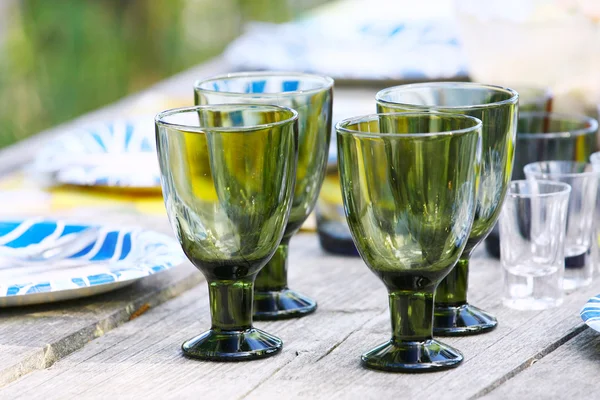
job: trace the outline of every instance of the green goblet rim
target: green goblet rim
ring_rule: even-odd
[[[577,178],[600,177],[600,171],[593,170],[593,165],[587,162],[581,161],[552,160],[551,160],[546,161],[540,161],[527,164],[522,168],[526,176],[528,172],[535,176],[535,180],[541,179],[546,180],[550,180],[566,178]],[[592,171],[559,173],[555,172],[548,172],[533,170],[534,166],[547,163],[574,164],[580,166],[588,166],[592,167]]]
[[[230,132],[240,133],[241,132],[250,132],[288,124],[298,120],[298,112],[288,107],[272,105],[259,104],[239,103],[241,104],[201,105],[176,108],[163,111],[157,114],[155,118],[155,123],[160,126],[185,131],[199,133],[203,133],[207,131],[217,131],[225,133]],[[286,118],[280,121],[264,124],[229,127],[203,126],[199,123],[198,126],[184,125],[165,121],[164,118],[174,115],[190,112],[196,112],[204,110],[219,112],[228,112],[248,109],[256,109],[259,111],[274,111],[289,114]]]
[[[210,94],[216,94],[224,96],[245,97],[254,98],[258,97],[265,98],[270,98],[291,97],[301,95],[309,95],[314,94],[328,90],[333,87],[334,81],[331,77],[324,75],[295,72],[275,71],[260,71],[256,72],[241,72],[224,74],[218,75],[201,80],[197,80],[194,84],[194,90],[200,92]],[[253,93],[226,91],[220,91],[202,87],[204,85],[213,82],[222,81],[231,79],[250,78],[256,78],[285,77],[300,79],[305,78],[321,80],[322,85],[312,89],[279,92]]]
[[[339,135],[351,135],[359,137],[375,138],[390,137],[401,139],[430,138],[444,136],[458,136],[480,130],[482,126],[482,121],[478,118],[466,115],[440,112],[393,112],[389,113],[377,113],[348,118],[338,122],[335,127]],[[444,117],[474,122],[474,126],[459,129],[437,132],[417,133],[419,132],[407,133],[388,133],[366,132],[347,128],[349,125],[372,121],[378,119],[383,116],[397,117],[427,117],[431,116]]]
[[[525,132],[523,133],[517,132],[517,139],[545,139],[568,138],[572,138],[592,134],[596,132],[598,128],[598,121],[595,119],[584,115],[537,111],[519,113],[518,119],[535,117],[544,118],[548,118],[556,120],[569,121],[579,123],[585,127],[566,131],[556,132],[533,133]]]
[[[469,82],[425,82],[423,83],[405,84],[387,88],[379,91],[375,97],[377,103],[385,106],[417,109],[438,110],[478,110],[498,107],[506,105],[517,104],[520,95],[514,90],[507,87]],[[425,105],[410,103],[404,103],[387,100],[383,96],[395,91],[405,91],[421,88],[453,88],[476,89],[486,89],[495,92],[500,92],[511,95],[506,99],[494,102],[481,104],[454,106],[445,106],[429,104]]]

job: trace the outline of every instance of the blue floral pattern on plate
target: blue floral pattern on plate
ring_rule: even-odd
[[[156,152],[154,133],[153,116],[147,116],[136,119],[109,121],[87,125],[61,135],[48,143],[37,156],[33,168],[34,172],[48,178],[54,183],[84,186],[102,186],[137,189],[156,189],[160,187],[160,174]]]
[[[599,332],[600,332],[600,295],[596,295],[588,300],[588,301],[580,311],[580,315],[583,321],[591,328]]]
[[[184,257],[178,242],[174,239],[159,233],[142,229],[125,229],[99,225],[74,224],[61,221],[34,219],[17,221],[0,221],[0,306],[7,306],[42,303],[86,296],[104,292],[124,286],[144,277],[169,269],[181,263]],[[29,258],[44,253],[50,253],[49,261]]]

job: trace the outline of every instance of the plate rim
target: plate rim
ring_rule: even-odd
[[[131,233],[135,232],[140,233],[147,232],[152,234],[164,244],[168,245],[171,262],[159,265],[163,267],[160,271],[155,271],[151,268],[148,269],[149,274],[136,277],[127,277],[123,279],[116,279],[112,282],[92,284],[83,287],[55,290],[51,290],[47,292],[25,293],[19,293],[8,295],[4,293],[0,293],[0,308],[7,299],[16,299],[28,297],[33,295],[54,294],[63,294],[67,292],[76,292],[82,289],[91,289],[114,285],[116,284],[120,287],[125,286],[141,279],[168,271],[182,265],[185,260],[185,256],[177,240],[166,234],[158,231],[140,226],[125,224],[111,223],[85,222],[75,219],[63,219],[57,218],[34,217],[30,218],[0,218],[0,224],[5,223],[20,223],[30,220],[34,221],[32,225],[43,223],[62,223],[66,226],[73,225],[84,226],[88,228],[93,227],[105,228],[109,231],[125,231]],[[6,288],[21,284],[17,282],[6,283]],[[38,282],[27,283],[33,286],[47,282],[38,281]],[[80,298],[92,295],[92,293],[84,296],[74,296],[69,298]],[[62,300],[59,299],[55,300],[47,300],[48,303]],[[100,261],[99,263],[112,264]],[[68,278],[68,279],[77,278],[77,276]],[[31,304],[40,304],[40,302],[36,302]]]

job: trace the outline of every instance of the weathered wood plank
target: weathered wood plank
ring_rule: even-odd
[[[500,300],[499,264],[486,258],[483,252],[478,252],[473,268],[471,291],[473,302],[497,314],[501,323],[497,330],[489,334],[466,338],[447,338],[443,340],[462,350],[466,359],[463,365],[455,370],[423,375],[392,374],[370,371],[360,367],[359,357],[362,352],[388,339],[390,330],[385,288],[359,259],[329,256],[320,251],[315,235],[300,235],[292,240],[290,274],[293,287],[316,297],[320,303],[317,313],[302,319],[262,323],[256,325],[282,337],[285,343],[283,354],[259,362],[224,364],[189,360],[182,356],[179,347],[183,341],[207,328],[209,319],[205,285],[201,285],[112,331],[45,370],[34,372],[0,390],[0,397],[51,398],[126,396],[158,398],[170,397],[185,398],[216,396],[220,398],[384,398],[400,395],[404,398],[466,398],[480,395],[512,373],[521,371],[529,360],[542,356],[582,329],[577,313],[582,302],[590,294],[585,291],[569,295],[561,308],[539,312],[518,312],[501,307]],[[52,387],[51,394],[42,388]]]
[[[123,383],[134,382],[136,396],[191,398],[200,393],[204,396],[214,395],[223,398],[237,397],[250,392],[263,381],[268,379],[275,371],[299,357],[316,361],[334,347],[340,335],[346,336],[354,330],[357,321],[366,322],[386,307],[385,290],[376,278],[369,273],[359,259],[325,256],[318,250],[315,235],[301,235],[293,240],[291,250],[293,259],[291,279],[294,288],[323,299],[320,303],[318,313],[308,318],[258,324],[262,328],[280,335],[285,343],[285,352],[279,356],[257,362],[228,364],[201,362],[182,358],[179,348],[182,342],[207,328],[210,324],[206,286],[202,284],[138,318],[107,334],[64,360],[65,370],[57,364],[39,374],[32,374],[26,390],[20,394],[27,398],[52,395],[46,391],[40,393],[40,388],[48,384],[65,389],[56,392],[56,398],[118,396],[123,393]],[[336,276],[341,276],[339,287],[327,286],[336,290],[336,295],[328,296],[313,284],[316,277],[333,282]],[[365,284],[380,296],[355,295]],[[6,393],[1,392],[0,397],[16,394],[22,389],[9,385]],[[80,368],[83,376],[74,379],[72,373]],[[197,388],[190,392],[188,382]],[[348,297],[355,299],[348,304]],[[141,368],[145,371],[138,377]]]
[[[598,377],[600,373],[600,334],[587,327],[584,332],[577,336],[538,361],[532,359],[531,366],[484,397],[486,399],[585,399],[598,397]]]
[[[569,295],[561,308],[539,312],[519,312],[502,307],[500,300],[499,262],[481,259],[473,262],[470,293],[472,302],[495,314],[499,320],[499,327],[493,332],[483,335],[460,338],[441,338],[446,342],[460,349],[465,357],[464,363],[455,370],[423,375],[397,375],[392,378],[389,374],[369,371],[359,367],[358,354],[388,339],[390,328],[387,314],[382,314],[357,330],[338,344],[335,349],[317,364],[305,364],[300,359],[286,366],[253,392],[248,398],[275,397],[288,393],[303,394],[297,397],[316,397],[351,398],[357,393],[366,398],[387,398],[401,393],[406,398],[438,398],[442,393],[445,399],[474,397],[503,381],[506,376],[520,371],[531,359],[542,356],[555,347],[563,343],[565,338],[580,333],[582,326],[577,314],[581,305],[594,289]]]

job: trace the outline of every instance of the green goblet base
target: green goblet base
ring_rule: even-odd
[[[283,346],[283,342],[277,337],[258,329],[252,328],[247,330],[237,331],[220,331],[210,330],[183,343],[182,348],[184,354],[189,357],[203,360],[218,361],[244,361],[258,359],[268,357],[277,354]]]
[[[496,328],[497,324],[496,318],[490,314],[474,306],[468,304],[464,304],[459,306],[449,306],[436,304],[434,314],[434,334],[440,336],[461,336],[474,335],[488,332]]]
[[[315,311],[317,307],[317,303],[309,297],[295,291],[288,289],[284,289],[279,291],[255,291],[254,296],[254,320],[277,320],[300,317],[311,313]]]
[[[391,372],[417,373],[424,372],[433,372],[457,367],[463,360],[463,356],[459,350],[433,339],[429,339],[424,341],[418,341],[396,342],[390,341],[381,345],[362,355],[362,364],[367,368]]]

